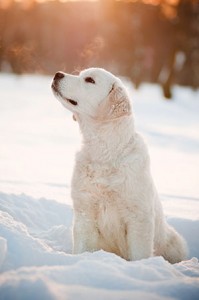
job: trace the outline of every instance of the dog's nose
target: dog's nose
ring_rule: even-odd
[[[54,77],[54,80],[57,80],[61,79],[65,76],[64,73],[60,72],[57,72]]]

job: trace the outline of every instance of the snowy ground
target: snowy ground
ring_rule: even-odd
[[[71,255],[71,237],[72,211],[70,193],[70,181],[75,153],[80,145],[80,137],[77,123],[72,120],[71,114],[64,109],[51,94],[50,87],[51,77],[27,76],[19,77],[0,74],[0,222],[0,299],[157,299],[199,299],[199,170],[199,92],[184,88],[174,87],[174,101],[163,101],[159,87],[146,85],[136,92],[130,84],[126,82],[132,96],[137,128],[145,137],[148,143],[151,156],[152,171],[168,220],[187,240],[190,250],[188,261],[171,265],[160,257],[152,258],[135,262],[127,262],[112,254],[101,251],[75,256]]]

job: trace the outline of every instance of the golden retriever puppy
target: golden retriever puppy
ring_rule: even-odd
[[[91,68],[83,71],[77,76],[72,75],[61,72],[56,73],[52,85],[53,93],[63,105],[72,112],[79,125],[83,138],[82,148],[76,157],[76,163],[73,175],[71,190],[74,207],[73,248],[73,254],[102,249],[119,255],[127,260],[138,260],[156,255],[160,255],[170,262],[175,263],[185,259],[187,254],[187,247],[185,241],[172,227],[168,225],[163,215],[162,206],[154,185],[150,170],[150,162],[147,148],[141,136],[136,132],[134,124],[134,117],[128,94],[121,80],[103,69],[97,68]]]

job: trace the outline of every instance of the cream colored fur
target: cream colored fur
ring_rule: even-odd
[[[95,251],[101,249],[115,253],[128,260],[136,260],[156,255],[161,255],[171,263],[176,263],[186,258],[187,248],[185,241],[174,229],[167,224],[163,215],[162,206],[157,194],[150,171],[150,162],[147,148],[143,139],[136,131],[134,125],[134,119],[128,95],[122,82],[116,77],[103,69],[93,68],[83,71],[77,76],[62,73],[64,77],[53,81],[53,89],[57,97],[65,107],[73,112],[74,119],[78,121],[83,138],[82,149],[77,155],[72,182],[72,197],[74,206],[73,247],[73,253],[77,254],[87,251]],[[76,101],[77,105],[71,104],[70,99]],[[95,81],[90,83],[91,79]]]

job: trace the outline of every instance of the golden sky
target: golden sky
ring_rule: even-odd
[[[2,8],[6,8],[10,6],[10,5],[13,1],[22,3],[24,8],[29,8],[35,1],[39,2],[52,1],[60,1],[64,2],[69,1],[107,1],[105,2],[111,1],[109,2],[116,1],[120,1],[118,0],[0,0],[0,7]],[[178,2],[181,0],[122,0],[128,2],[133,1],[131,2],[141,1],[147,4],[151,4],[156,5],[161,4],[166,7],[164,9],[166,12],[166,10],[168,11],[167,16],[172,15],[172,6],[178,4]]]
[[[162,2],[163,3],[165,2],[169,4],[174,5],[178,3],[180,1],[178,0],[139,0],[145,2],[145,3],[158,4]],[[37,2],[52,1],[58,1],[56,0],[14,0],[14,1],[15,1],[18,2],[24,2],[24,3],[28,2],[32,2],[37,1]],[[97,0],[60,0],[64,2],[67,1],[99,1]],[[6,4],[7,3],[13,2],[13,1],[13,0],[6,0],[1,0],[1,2]],[[112,0],[105,0],[108,1],[114,1]],[[135,1],[137,0],[133,0],[131,1]],[[130,1],[132,0],[128,0]]]

